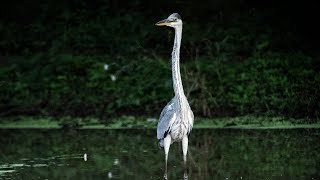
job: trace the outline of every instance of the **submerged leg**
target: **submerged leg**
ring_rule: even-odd
[[[167,163],[169,150],[171,143],[171,137],[172,136],[168,135],[164,138],[164,143],[165,159],[165,170],[164,179],[167,179]]]
[[[188,143],[188,136],[185,136],[182,140],[182,148],[183,152],[184,168],[184,178],[185,180],[188,179],[187,168],[187,159]]]

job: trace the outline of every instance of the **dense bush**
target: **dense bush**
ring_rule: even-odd
[[[1,68],[1,107],[2,115],[13,115],[19,113],[54,115],[94,116],[103,117],[114,116],[120,113],[137,115],[158,114],[163,106],[173,95],[170,62],[158,57],[142,57],[138,59],[132,59],[128,65],[126,60],[115,61],[109,56],[73,56],[68,54],[51,56],[45,53],[26,59],[16,59],[14,63]],[[302,117],[317,118],[319,114],[319,105],[320,73],[316,71],[314,62],[311,58],[298,54],[283,55],[277,54],[266,55],[248,58],[242,62],[230,62],[222,61],[217,58],[201,58],[182,64],[182,73],[185,89],[193,109],[198,115],[207,116],[224,116],[250,114],[283,115],[291,117]]]
[[[51,1],[28,4],[30,16],[23,17],[9,12],[0,17],[0,50],[2,54],[0,69],[0,116],[24,114],[39,115],[49,115],[96,116],[102,118],[122,114],[145,115],[157,115],[173,95],[169,57],[173,36],[173,32],[165,28],[155,28],[154,23],[169,14],[170,8],[155,14],[152,8],[154,4],[143,0],[139,0],[120,6],[116,1],[78,2],[69,2]],[[319,96],[320,84],[319,64],[314,56],[308,54],[302,35],[298,28],[292,28],[291,13],[278,17],[279,10],[257,7],[251,7],[239,1],[227,2],[220,1],[207,3],[205,8],[200,4],[179,2],[172,4],[160,4],[164,7],[189,7],[181,11],[185,20],[182,48],[181,72],[186,93],[189,97],[192,108],[198,116],[232,116],[248,114],[282,115],[292,117],[301,117],[315,119],[319,119],[320,100]],[[275,17],[282,19],[285,25],[279,27]],[[197,12],[196,17],[190,12]],[[18,12],[18,8],[11,12]],[[3,8],[3,12],[9,11]]]

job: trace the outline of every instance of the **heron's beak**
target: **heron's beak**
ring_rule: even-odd
[[[162,20],[156,23],[155,25],[159,26],[163,26],[171,24],[169,23],[171,22],[167,19],[163,19],[165,20]]]

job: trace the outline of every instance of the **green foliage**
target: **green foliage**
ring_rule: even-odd
[[[108,56],[75,56],[68,54],[58,55],[39,54],[27,59],[15,59],[15,63],[10,64],[1,68],[2,77],[0,89],[1,93],[1,108],[5,110],[1,115],[12,115],[16,113],[33,113],[45,115],[72,116],[95,116],[103,119],[107,117],[128,114],[143,116],[149,114],[158,114],[167,101],[173,96],[172,83],[169,63],[158,57],[150,58],[146,56],[139,59],[132,59],[128,65],[126,60],[120,59],[116,62]],[[254,114],[262,114],[274,116],[283,116],[300,118],[304,117],[312,119],[319,117],[319,95],[320,75],[315,68],[313,59],[300,54],[283,55],[278,53],[261,56],[252,57],[240,62],[224,61],[217,57],[200,58],[181,65],[184,85],[192,107],[196,114],[204,116],[220,116]],[[104,65],[109,65],[106,71]]]
[[[191,92],[190,98],[195,110],[205,115],[219,114],[222,115],[256,114],[275,115],[283,115],[291,117],[296,117],[318,118],[319,112],[319,95],[320,83],[318,78],[319,74],[316,70],[315,60],[298,53],[299,54],[266,54],[262,56],[255,56],[247,59],[242,62],[235,62],[221,61],[219,57],[208,59],[201,58],[189,67],[185,76],[187,82],[187,86]]]
[[[52,1],[30,4],[37,9],[35,18],[25,17],[25,23],[19,22],[19,18],[10,18],[10,15],[3,16],[0,22],[0,49],[6,60],[0,64],[0,116],[19,115],[94,116],[104,120],[111,116],[133,115],[138,116],[157,115],[173,95],[170,68],[168,58],[174,34],[166,28],[156,28],[153,23],[167,15],[155,14],[152,7],[161,7],[143,0],[130,2],[121,7],[115,2],[99,1],[95,2],[63,3]],[[221,3],[209,2],[205,9],[213,15],[209,16],[201,6],[179,2],[175,5],[182,5],[191,11],[182,11],[184,22],[184,31],[181,52],[181,72],[186,93],[193,109],[198,116],[233,116],[251,114],[319,119],[320,100],[319,95],[320,74],[317,60],[303,51],[297,35],[290,31],[281,31],[272,23],[264,23],[265,13],[236,3]],[[136,8],[143,3],[151,7],[144,9]],[[193,16],[191,12],[197,12],[197,16]],[[109,70],[103,69],[106,64]],[[293,53],[296,49],[299,53]]]
[[[139,107],[149,103],[146,107],[149,110],[156,105],[149,102],[157,99],[162,102],[169,98],[167,93],[171,88],[171,83],[164,83],[170,79],[169,69],[161,59],[155,60],[144,58],[134,61],[130,64],[125,64],[122,62],[113,62],[110,57],[74,56],[68,54],[51,56],[46,54],[40,54],[27,60],[29,61],[16,59],[15,63],[2,69],[3,76],[1,90],[1,100],[3,108],[8,108],[12,107],[17,109],[26,108],[28,111],[39,108],[42,114],[86,116],[88,115],[103,116],[107,113],[112,113],[118,110],[134,107],[139,110]],[[108,65],[108,70],[104,69],[104,64]],[[145,78],[147,77],[159,77],[157,78]]]

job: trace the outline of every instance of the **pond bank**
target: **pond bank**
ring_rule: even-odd
[[[127,116],[122,116],[122,117],[113,119],[106,122],[102,122],[95,118],[77,118],[65,117],[61,118],[45,117],[20,117],[2,118],[0,121],[0,129],[14,129],[18,128],[35,129],[52,129],[67,128],[90,129],[151,129],[156,128],[157,124],[157,118],[150,118]],[[204,118],[196,118],[194,126],[195,129],[284,129],[307,128],[320,128],[320,121],[315,121],[308,123],[304,123],[307,121],[304,119],[294,119],[279,117],[268,117],[246,116],[242,116],[240,117],[234,117],[212,118],[208,119]]]

